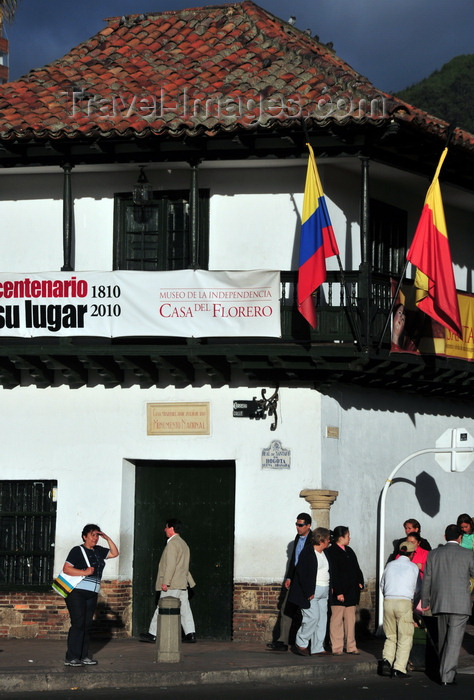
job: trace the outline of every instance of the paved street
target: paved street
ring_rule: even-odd
[[[432,700],[443,698],[453,699],[470,697],[474,690],[474,674],[459,674],[457,687],[443,688],[428,679],[424,673],[414,673],[410,679],[402,681],[369,675],[335,681],[285,684],[242,684],[226,685],[165,687],[94,690],[76,690],[34,693],[2,693],[2,700],[128,700],[132,698],[139,700],[224,700],[279,700],[296,697],[300,700],[314,700],[318,696],[324,700],[401,700],[417,700],[421,697],[428,697]]]

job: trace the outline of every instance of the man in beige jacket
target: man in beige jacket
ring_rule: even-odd
[[[189,571],[190,551],[185,541],[181,538],[180,533],[182,524],[180,520],[173,518],[167,521],[164,530],[167,537],[167,543],[160,559],[155,587],[160,593],[160,597],[171,596],[178,598],[181,602],[181,607],[180,611],[184,642],[192,643],[196,642],[195,626],[188,595],[188,583],[191,588],[195,586],[195,582]],[[147,634],[140,635],[140,641],[155,642],[157,630],[158,607],[156,609]]]

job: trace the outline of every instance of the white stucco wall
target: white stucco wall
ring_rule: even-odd
[[[0,238],[0,257],[3,261],[1,269],[9,272],[40,271],[59,270],[63,264],[62,241],[62,203],[58,200],[46,200],[25,199],[15,202],[0,202],[0,219],[1,223]]]
[[[199,187],[210,189],[210,224],[209,269],[259,269],[296,270],[298,266],[298,248],[306,165],[305,159],[274,163],[265,162],[264,167],[218,167],[206,165],[199,169]],[[59,270],[63,263],[62,218],[63,174],[59,169],[35,175],[12,171],[0,173],[0,250],[1,270],[20,272]],[[130,192],[137,177],[137,170],[128,167],[116,172],[85,172],[80,168],[72,171],[75,227],[75,270],[112,270],[114,193]],[[343,265],[347,269],[357,270],[361,260],[359,217],[359,205],[361,186],[359,164],[352,159],[320,160],[318,166]],[[443,196],[458,289],[473,291],[474,250],[470,244],[474,230],[474,196],[443,185]],[[410,176],[372,164],[370,172],[370,196],[408,211],[408,241],[414,233],[429,182],[423,178]],[[165,169],[147,168],[147,175],[155,190],[190,189],[190,170],[183,164]],[[338,270],[337,260],[333,257],[327,260],[328,270]]]
[[[134,468],[128,460],[236,460],[235,530],[235,581],[272,582],[283,578],[286,546],[294,531],[294,518],[299,511],[308,510],[308,504],[298,496],[302,488],[317,488],[320,483],[320,442],[318,430],[313,429],[320,421],[319,395],[309,390],[281,389],[278,410],[279,424],[276,431],[270,431],[270,420],[258,421],[232,417],[232,401],[260,393],[257,389],[239,388],[212,389],[205,386],[194,389],[105,389],[101,387],[72,390],[62,387],[51,389],[20,388],[2,392],[2,419],[0,423],[0,440],[2,444],[1,473],[3,479],[58,479],[58,490],[55,568],[59,569],[71,546],[78,543],[83,524],[96,521],[118,544],[122,556],[107,563],[107,577],[131,578],[133,552]],[[148,436],[146,428],[146,403],[171,401],[210,401],[211,431],[210,436]],[[291,469],[263,470],[261,466],[262,449],[269,447],[272,440],[278,440],[291,451]],[[256,522],[264,523],[265,537],[258,536]]]
[[[474,409],[467,403],[417,397],[413,395],[402,396],[391,392],[346,388],[336,389],[322,399],[322,488],[337,490],[339,494],[331,510],[331,527],[346,525],[351,529],[352,542],[366,579],[375,578],[377,551],[377,513],[379,498],[387,478],[396,466],[409,455],[423,449],[434,447],[438,438],[449,428],[465,428],[474,438]],[[445,526],[455,521],[460,513],[472,513],[472,500],[474,477],[474,463],[463,473],[448,473],[442,470],[432,455],[423,455],[407,463],[397,474],[387,493],[384,546],[386,559],[393,550],[392,541],[404,536],[403,522],[411,517],[420,521],[422,534],[434,548],[443,541]],[[339,439],[325,437],[327,425],[339,427]]]
[[[294,164],[285,168],[249,169],[235,171],[225,170],[216,177],[211,204],[210,255],[210,267],[214,269],[246,269],[250,267],[283,270],[296,270],[298,266],[300,231],[306,166],[304,162],[298,165]],[[356,256],[354,264],[358,266],[360,259],[359,228],[354,219],[358,209],[350,206],[349,199],[357,190],[352,191],[350,187],[340,189],[346,178],[344,174],[339,173],[338,193],[340,198],[337,205],[330,195],[326,195],[328,208],[334,228],[337,232],[342,258],[345,257],[346,246]],[[327,269],[339,269],[336,258],[327,260]],[[321,178],[330,172],[331,166],[322,167]]]

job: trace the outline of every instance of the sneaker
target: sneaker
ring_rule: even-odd
[[[64,662],[64,665],[67,666],[78,667],[82,666],[82,661],[78,659],[74,659],[68,660],[67,658]]]
[[[82,664],[85,665],[97,665],[98,663],[98,661],[94,659],[88,657],[84,657],[81,661]]]
[[[139,641],[149,643],[155,643],[157,638],[153,635],[147,632],[148,633],[141,633],[139,636]]]

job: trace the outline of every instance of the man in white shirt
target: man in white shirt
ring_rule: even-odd
[[[383,615],[383,627],[386,639],[383,651],[382,676],[389,673],[396,678],[405,678],[409,677],[406,671],[409,657],[413,642],[414,627],[413,618],[413,600],[419,580],[419,568],[411,562],[416,546],[410,541],[402,541],[399,546],[400,557],[388,563],[384,571],[380,584],[384,596]]]

